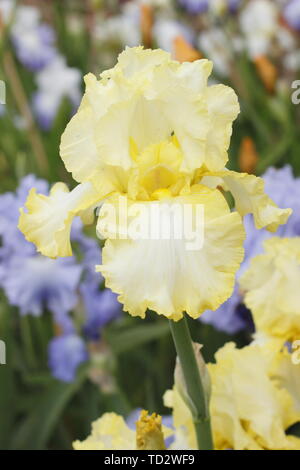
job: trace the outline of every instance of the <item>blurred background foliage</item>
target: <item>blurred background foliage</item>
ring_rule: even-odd
[[[125,313],[104,327],[99,341],[89,343],[90,359],[80,364],[73,382],[66,383],[53,377],[48,366],[48,342],[58,333],[52,313],[45,311],[42,316],[21,315],[18,308],[9,304],[3,290],[0,297],[0,339],[6,342],[7,365],[0,365],[0,449],[68,449],[75,438],[82,439],[88,434],[91,422],[106,411],[115,411],[127,417],[134,408],[142,407],[165,415],[169,411],[163,407],[162,397],[165,390],[172,387],[175,355],[167,321],[150,313],[145,320],[132,318]],[[71,101],[63,95],[50,126],[43,127],[34,112],[32,97],[37,90],[36,73],[21,62],[15,42],[10,35],[11,23],[5,23],[0,1],[0,78],[6,83],[6,98],[5,111],[0,116],[0,193],[15,190],[23,176],[32,173],[51,182],[64,181],[71,187],[75,184],[64,168],[59,156],[60,137],[74,110]],[[285,74],[275,62],[277,82],[266,87],[266,79],[246,50],[231,59],[229,74],[225,76],[216,72],[213,79],[231,85],[238,94],[241,105],[241,113],[235,124],[230,151],[230,168],[248,170],[261,174],[270,166],[282,166],[287,163],[292,165],[295,175],[300,175],[300,147],[299,130],[300,108],[291,102],[291,82],[297,78],[298,69],[294,72]],[[47,23],[55,33],[55,46],[69,67],[79,70],[81,77],[90,72],[97,74],[114,64],[118,54],[126,45],[116,34],[104,36],[105,23],[115,17],[125,16],[124,3],[135,3],[140,9],[143,2],[119,2],[115,0],[42,0],[17,2],[14,7],[16,13],[20,5],[37,7],[43,22]],[[206,361],[213,361],[215,350],[231,339],[241,346],[249,343],[251,331],[244,330],[235,335],[229,335],[201,322],[193,322],[192,333],[195,340],[205,345],[203,354]],[[167,12],[162,12],[162,2],[147,2],[151,7],[151,25],[161,16],[175,22],[182,21],[191,31],[199,33],[204,27],[197,15],[189,15],[181,3],[168,1]],[[230,36],[238,21],[236,11],[233,15],[223,14],[214,20],[217,26],[229,35],[227,50],[231,47]],[[143,13],[132,28],[140,28],[145,37],[145,18],[149,20]],[[160,45],[160,37],[153,37],[150,46]],[[194,41],[190,46],[206,57]],[[80,79],[80,92],[84,91],[84,83]],[[208,29],[212,26],[207,21],[204,28]],[[298,32],[296,47],[300,46]]]

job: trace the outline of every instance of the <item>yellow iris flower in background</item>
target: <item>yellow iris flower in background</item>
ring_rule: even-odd
[[[282,342],[296,340],[300,338],[300,293],[299,289],[300,281],[300,237],[290,238],[283,238],[273,237],[264,242],[265,253],[257,256],[251,260],[249,268],[240,278],[240,286],[246,293],[244,300],[246,305],[252,312],[257,330],[270,336],[282,339]]]
[[[173,436],[172,444],[168,445],[168,449],[176,450],[188,448],[186,437],[180,430],[175,431],[167,427],[162,425],[162,417],[153,413],[150,417],[144,409],[136,423],[136,430],[132,430],[126,423],[122,416],[112,413],[106,413],[100,418],[92,423],[92,433],[83,441],[76,441],[72,444],[75,450],[166,450],[166,445],[165,441],[168,437]]]
[[[65,165],[79,185],[70,192],[62,183],[54,185],[49,196],[39,195],[32,189],[27,200],[26,209],[21,212],[19,227],[29,241],[35,243],[39,251],[48,257],[71,256],[70,231],[73,218],[80,215],[86,224],[92,221],[95,208],[99,208],[98,235],[108,238],[103,249],[102,265],[97,268],[105,277],[107,286],[120,295],[119,299],[130,314],[144,317],[147,307],[173,320],[179,320],[185,311],[195,319],[207,309],[215,310],[232,294],[236,272],[243,258],[244,229],[241,216],[253,212],[257,228],[265,227],[274,232],[280,224],[285,223],[290,213],[289,209],[281,210],[265,195],[263,181],[255,176],[226,170],[233,121],[239,113],[238,99],[232,89],[222,85],[206,85],[213,64],[207,60],[198,60],[192,63],[181,63],[171,60],[170,55],[162,50],[145,50],[141,47],[126,49],[119,57],[115,67],[101,74],[99,80],[90,73],[85,77],[86,91],[79,109],[68,125],[62,137],[60,152]],[[204,206],[204,242],[201,249],[187,250],[184,240],[146,239],[113,239],[105,232],[101,221],[108,204],[118,209],[120,198],[129,204],[143,205],[147,208],[189,204],[195,213],[198,205]],[[235,200],[236,212],[231,212],[220,187],[231,192]]]
[[[261,346],[253,343],[242,349],[237,349],[233,343],[228,343],[216,353],[216,364],[208,364],[212,388],[210,406],[210,411],[215,449],[220,450],[228,449],[241,450],[277,450],[300,449],[300,439],[294,436],[286,435],[285,431],[300,420],[299,398],[297,394],[299,390],[299,367],[293,365],[289,354],[278,347],[278,342]],[[165,397],[165,404],[173,409],[174,427],[186,429],[189,448],[196,449],[196,438],[191,413],[175,386],[174,389],[166,392]],[[289,361],[289,369],[286,375],[284,367]],[[296,387],[291,378],[298,376]],[[290,367],[295,367],[291,376]]]
[[[300,385],[299,365],[293,365],[290,353],[275,340],[266,340],[259,342],[255,341],[242,349],[237,349],[233,343],[228,343],[216,353],[216,364],[208,364],[211,381],[210,411],[215,450],[231,449],[238,450],[300,450],[300,438],[286,434],[286,430],[300,420],[300,403],[299,399]],[[166,438],[173,436],[171,443],[167,445],[168,449],[176,450],[183,449],[197,449],[196,435],[191,413],[176,380],[173,389],[166,392],[164,396],[165,405],[172,409],[173,421],[173,430],[161,425],[161,417],[154,415],[148,416],[144,410],[136,424],[136,430],[130,429],[122,417],[113,413],[106,413],[92,424],[92,433],[83,441],[76,441],[73,445],[76,450],[132,450],[136,449],[159,450],[166,449]]]

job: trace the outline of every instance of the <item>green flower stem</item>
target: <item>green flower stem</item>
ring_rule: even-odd
[[[181,319],[183,320],[176,322],[170,320],[170,326],[177,353],[181,366],[185,382],[188,395],[191,403],[190,410],[192,414],[197,440],[199,450],[213,450],[213,444],[210,421],[210,417],[204,389],[195,355],[190,333],[186,318]]]

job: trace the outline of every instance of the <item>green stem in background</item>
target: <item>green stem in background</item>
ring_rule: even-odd
[[[31,144],[34,155],[35,155],[36,161],[42,174],[46,174],[48,170],[48,161],[41,137],[37,128],[29,105],[27,100],[26,95],[15,64],[12,54],[8,51],[5,51],[3,59],[4,69],[15,99],[18,108],[26,123],[28,131],[28,138]]]
[[[260,161],[257,166],[257,173],[260,174],[264,173],[269,166],[275,166],[280,160],[288,151],[291,145],[293,138],[293,136],[288,132],[286,136],[281,141],[281,142],[276,145],[269,154],[265,156],[265,158]]]
[[[28,367],[32,369],[36,369],[38,366],[37,359],[32,339],[32,332],[30,323],[30,319],[28,315],[24,315],[21,319],[20,326],[21,324],[21,334],[24,347],[24,351],[26,351],[26,355],[25,356],[27,363]]]
[[[210,420],[209,412],[205,392],[197,362],[189,329],[185,316],[182,320],[175,322],[170,320],[170,327],[183,374],[189,399],[191,403],[190,410],[192,414],[197,440],[199,450],[213,450],[213,444]]]

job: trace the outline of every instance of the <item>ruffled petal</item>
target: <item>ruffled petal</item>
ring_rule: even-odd
[[[175,384],[172,390],[167,390],[163,397],[163,401],[165,406],[172,409],[173,422],[175,429],[175,445],[171,448],[178,449],[190,449],[190,450],[198,448],[194,425],[190,409],[189,408],[179,392],[179,391]],[[183,446],[178,446],[183,443]]]
[[[101,74],[100,80],[91,74],[85,77],[86,91],[80,108],[67,127],[61,141],[61,155],[68,170],[72,172],[75,179],[80,182],[93,180],[103,184],[103,165],[120,166],[126,171],[133,167],[132,141],[138,154],[143,152],[148,146],[162,142],[174,134],[184,155],[181,170],[189,173],[204,165],[211,170],[219,170],[225,166],[233,121],[239,112],[239,108],[236,95],[230,88],[220,85],[208,87],[207,81],[212,69],[212,63],[207,60],[198,60],[191,63],[181,63],[171,60],[169,54],[159,50],[146,50],[138,48],[127,48],[119,57],[115,67]]]
[[[292,354],[285,348],[276,355],[272,365],[271,371],[270,373],[272,378],[280,388],[286,389],[289,393],[293,400],[294,406],[295,411],[300,414],[300,364],[298,363],[299,353],[299,346],[297,343],[297,346]],[[293,354],[295,354],[295,359],[293,362]]]
[[[122,240],[117,237],[107,240],[103,250],[102,265],[97,267],[106,279],[106,285],[119,295],[119,299],[124,305],[125,310],[134,316],[144,317],[147,308],[178,321],[185,311],[195,319],[208,309],[214,310],[230,296],[233,290],[235,274],[243,258],[243,242],[245,234],[239,214],[230,212],[225,199],[219,191],[197,186],[192,194],[162,201],[149,201],[142,206],[148,216],[155,206],[163,218],[159,220],[162,225],[155,223],[150,219],[151,230],[161,226],[165,223],[169,224],[174,204],[182,208],[185,204],[192,207],[196,237],[203,229],[203,245],[190,245],[184,237],[178,240],[158,233],[157,239],[132,237]],[[204,222],[196,210],[201,204],[204,208]],[[135,224],[145,227],[145,219],[136,217]],[[177,219],[176,226],[183,234],[182,220]]]
[[[84,181],[93,177],[96,179],[104,164],[123,167],[125,170],[130,168],[133,164],[130,151],[130,142],[133,138],[140,150],[151,144],[164,140],[171,134],[172,130],[160,111],[158,102],[154,102],[145,99],[144,90],[157,66],[170,61],[170,55],[162,51],[151,51],[139,47],[135,48],[128,48],[119,56],[117,65],[112,69],[101,74],[101,79],[97,80],[95,76],[89,74],[85,77],[86,91],[81,105],[78,112],[70,122],[62,138],[61,149],[61,155],[68,169],[78,181]]]
[[[208,87],[207,89],[206,96],[209,114],[211,123],[206,142],[206,147],[205,164],[208,169],[212,171],[217,170],[225,166],[228,160],[228,150],[232,133],[232,125],[240,111],[237,95],[231,88],[220,84]]]
[[[233,343],[228,343],[216,353],[216,364],[209,364],[209,370],[212,382],[212,393],[210,409],[212,418],[212,424],[216,448],[221,449],[231,448],[237,450],[284,450],[300,448],[300,440],[284,434],[287,428],[299,420],[299,413],[295,412],[292,399],[287,390],[279,389],[269,376],[269,363],[259,346],[251,345],[238,350]]]
[[[134,93],[125,101],[121,101],[112,105],[105,115],[98,122],[96,128],[96,143],[98,151],[105,163],[109,165],[120,166],[128,171],[134,164],[131,152],[131,142],[134,141],[138,152],[142,151],[149,145],[161,142],[171,135],[172,129],[170,125],[162,113],[161,104],[148,101],[139,93]]]
[[[118,66],[122,71],[124,75],[127,79],[133,78],[138,78],[142,80],[149,77],[154,68],[162,64],[170,62],[171,58],[170,53],[167,52],[160,49],[144,49],[141,45],[136,47],[126,47],[124,51],[118,56]],[[114,71],[114,68],[101,74],[102,77],[111,77]]]
[[[31,189],[25,206],[28,211],[21,210],[18,228],[22,231],[28,241],[33,242],[36,246],[38,251],[44,255],[53,258],[73,255],[70,242],[70,232],[73,219],[76,215],[80,215],[86,210],[99,202],[99,194],[95,191],[90,183],[84,183],[79,185],[69,193],[67,186],[62,183],[57,183],[52,188],[49,196],[36,193],[35,188]]]
[[[121,167],[115,167],[105,164],[105,159],[101,157],[101,151],[97,146],[97,122],[104,113],[104,109],[116,100],[110,94],[102,96],[104,87],[99,83],[93,75],[89,74],[86,78],[87,91],[80,107],[67,126],[61,138],[60,153],[62,159],[68,171],[71,172],[74,179],[79,182],[84,182],[91,181],[99,193],[100,197],[104,197],[114,191],[123,192],[126,187],[128,178],[124,171]],[[100,101],[101,112],[94,108],[95,103],[90,102],[95,94],[94,102]]]
[[[94,175],[101,164],[98,158],[96,146],[94,140],[94,120],[91,108],[89,106],[82,104],[77,112],[72,118],[62,136],[60,147],[60,155],[68,171],[72,173],[74,179],[79,182],[86,181],[94,177]]]
[[[218,172],[214,172],[210,174],[206,174],[205,177],[208,181],[210,176],[215,177],[221,177],[225,183],[225,187],[231,192],[235,200],[235,205],[238,212],[243,216],[249,213],[253,213],[255,224],[257,229],[266,228],[271,232],[276,232],[279,226],[280,225],[285,224],[292,211],[291,209],[279,209],[276,205],[267,195],[264,191],[264,182],[262,178],[247,174],[226,170]]]
[[[207,136],[210,126],[210,119],[206,99],[207,79],[211,72],[212,67],[212,63],[206,60],[200,60],[188,65],[172,62],[167,66],[158,68],[147,91],[147,97],[153,99],[159,104],[162,115],[165,121],[169,123],[169,128],[175,135],[178,140],[181,149],[184,155],[184,159],[182,165],[182,170],[187,171],[192,171],[202,165],[205,161],[205,145]]]
[[[136,449],[136,433],[128,427],[122,417],[114,413],[106,413],[96,421],[92,423],[92,430],[91,435],[87,437],[84,441],[75,441],[72,447],[76,450],[132,450]]]
[[[285,359],[291,364],[291,358],[286,358],[283,353],[273,349],[271,360],[269,345],[267,348],[252,344],[239,350],[233,343],[228,343],[216,353],[216,364],[208,364],[212,387],[210,406],[210,412],[215,449],[220,450],[230,449],[237,450],[295,450],[300,448],[300,439],[286,434],[288,428],[299,421],[299,410],[295,405],[300,403],[296,395],[299,390],[299,380],[292,384],[290,380],[286,380],[286,374],[283,368],[286,364]],[[197,448],[196,437],[191,413],[175,385],[172,390],[168,390],[164,396],[164,404],[172,409],[173,420],[175,428],[183,430],[190,449]],[[273,366],[271,371],[271,361]]]
[[[262,331],[268,335],[280,338],[284,341],[296,339],[300,338],[300,294],[299,290],[300,280],[300,238],[283,239],[274,237],[264,242],[266,253],[253,258],[247,271],[241,276],[240,285],[246,293],[245,298],[245,302],[248,308],[251,309],[258,331]]]

